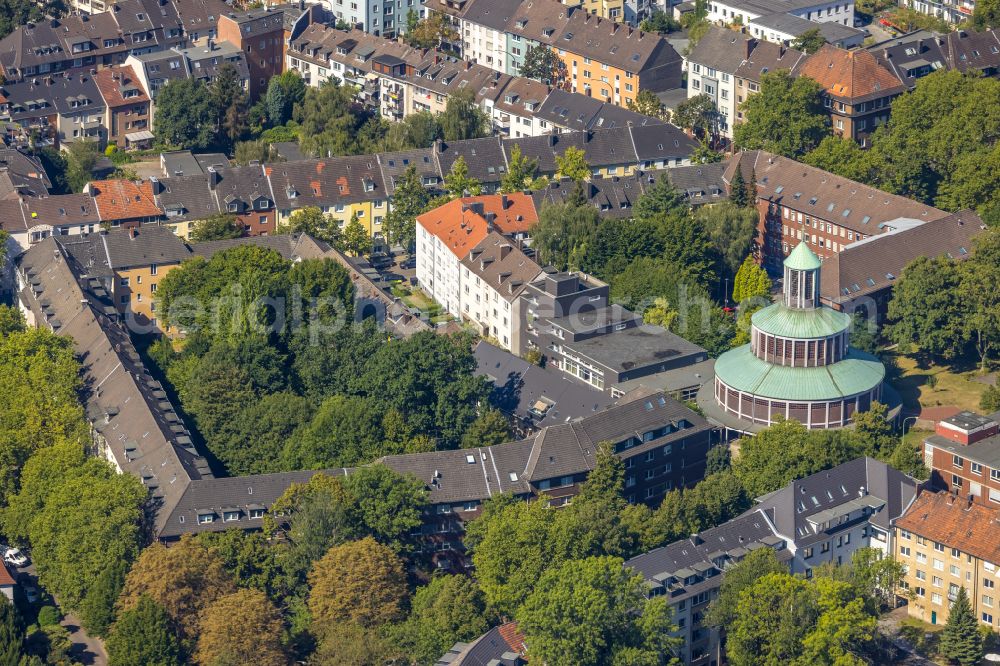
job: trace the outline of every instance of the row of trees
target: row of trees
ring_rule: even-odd
[[[994,357],[1000,336],[1000,301],[995,286],[1000,278],[1000,231],[989,229],[978,237],[968,259],[960,261],[944,256],[935,258],[919,257],[905,268],[895,289],[888,308],[889,324],[883,332],[890,340],[909,349],[915,348],[926,359],[953,361],[974,357],[984,372]]]

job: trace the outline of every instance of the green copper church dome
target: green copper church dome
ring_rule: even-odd
[[[779,337],[799,339],[818,339],[840,334],[850,326],[852,320],[848,314],[825,307],[810,309],[791,308],[782,303],[776,303],[762,309],[752,315],[751,320],[754,327],[767,334]]]

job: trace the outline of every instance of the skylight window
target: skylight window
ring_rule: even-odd
[[[817,203],[818,199],[818,198],[814,196],[810,198],[809,203],[810,205],[814,205]]]
[[[783,186],[780,185],[775,188],[775,194],[781,194],[783,191]]]
[[[473,464],[475,463],[475,459],[474,455],[470,454],[466,454],[466,460],[468,464]]]

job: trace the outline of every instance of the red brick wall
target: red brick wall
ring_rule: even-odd
[[[276,213],[274,209],[266,211],[253,211],[250,213],[236,216],[237,222],[246,228],[246,235],[253,236],[272,235],[276,229]]]
[[[931,480],[935,488],[944,491],[957,492],[958,496],[964,499],[971,493],[971,482],[980,483],[981,489],[979,496],[975,497],[975,501],[995,508],[1000,508],[1000,503],[991,501],[989,497],[989,489],[1000,491],[1000,481],[991,478],[991,469],[983,464],[978,474],[972,471],[972,462],[965,458],[961,467],[954,466],[953,455],[961,455],[960,451],[954,454],[950,451],[935,447],[933,449],[931,466],[932,470]]]

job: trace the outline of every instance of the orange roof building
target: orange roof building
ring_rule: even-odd
[[[517,239],[525,239],[538,219],[533,197],[522,193],[502,195],[487,195],[459,198],[421,215],[416,218],[417,280],[424,290],[454,315],[460,316],[460,283],[462,276],[461,261],[493,231]]]
[[[149,181],[135,182],[125,179],[96,180],[88,184],[84,192],[92,196],[96,204],[100,221],[115,226],[132,223],[155,222],[162,218],[162,212],[154,198],[152,186]]]
[[[924,492],[919,494],[905,513],[895,521],[895,559],[907,568],[902,587],[912,595],[908,608],[909,615],[932,624],[947,623],[950,605],[961,587],[965,588],[974,613],[981,623],[988,625],[995,631],[1000,630],[1000,610],[997,584],[1000,580],[1000,510],[966,497],[944,492]]]
[[[831,114],[832,127],[836,134],[857,140],[863,144],[878,125],[888,119],[891,100],[906,90],[906,86],[870,52],[862,50],[846,50],[827,44],[805,60],[799,67],[796,75],[808,77],[818,82],[823,88]]]

